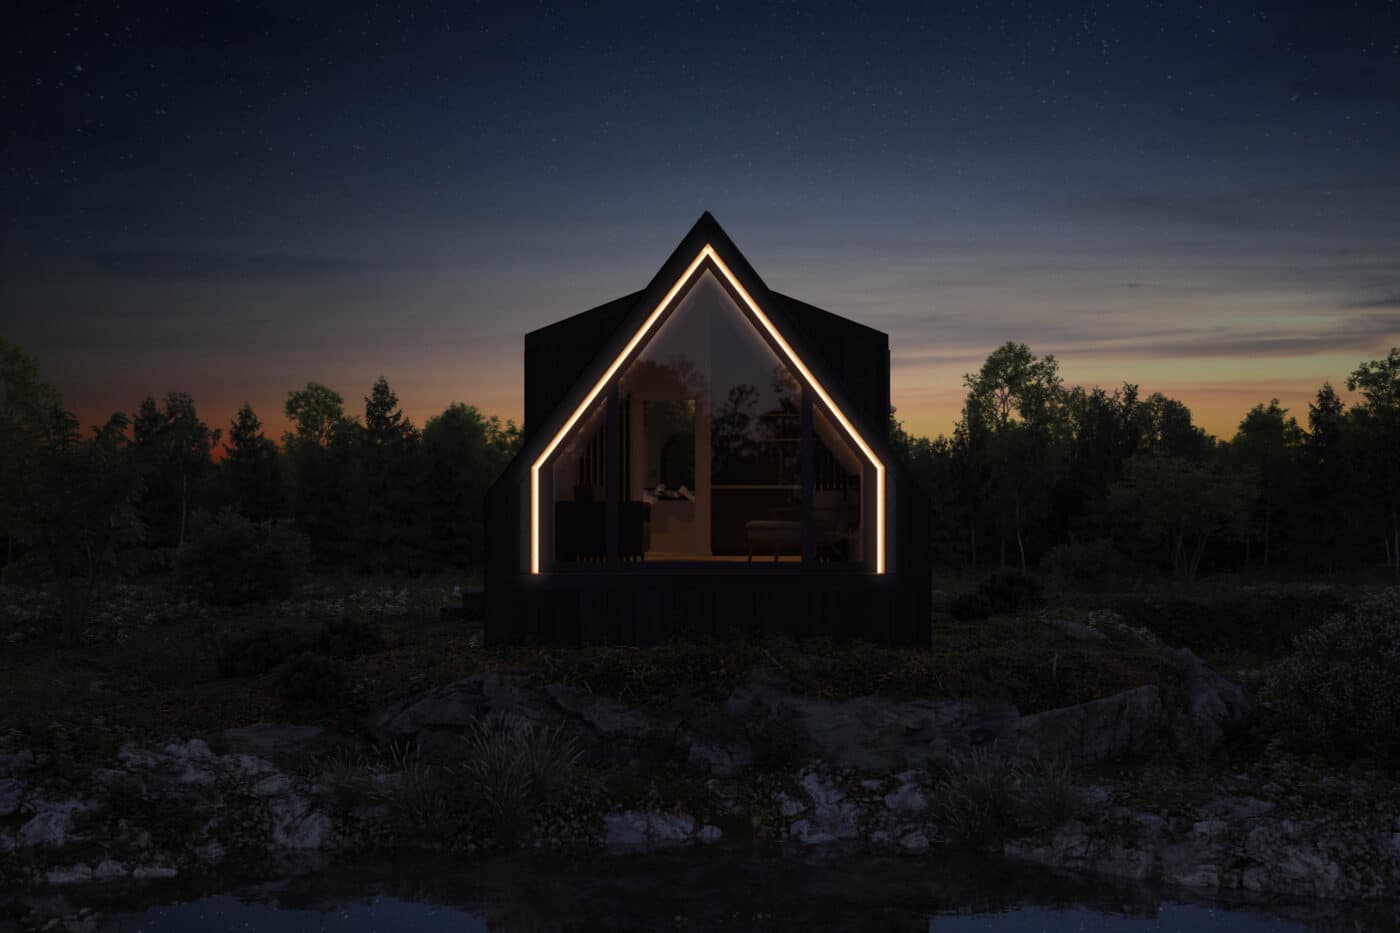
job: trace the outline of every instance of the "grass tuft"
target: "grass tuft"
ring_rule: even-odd
[[[1070,767],[1053,761],[1034,761],[1022,764],[1008,762],[994,745],[978,748],[949,762],[935,784],[932,799],[933,812],[954,844],[975,848],[993,847],[1016,833],[1046,831],[1059,827],[1078,812],[1080,799]]]
[[[556,798],[572,780],[581,753],[577,741],[564,733],[562,725],[545,726],[512,717],[494,717],[480,722],[464,739],[466,746],[464,760],[454,768],[464,791],[485,826],[502,846],[512,846],[525,831],[536,808]]]

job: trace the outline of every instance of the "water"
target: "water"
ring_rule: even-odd
[[[492,925],[487,914],[467,909],[405,901],[390,897],[374,897],[354,904],[339,904],[318,909],[282,907],[275,902],[251,902],[226,894],[175,906],[154,907],[140,913],[113,918],[105,929],[133,933],[176,933],[180,931],[265,931],[269,933],[311,933],[315,931],[345,931],[349,933],[385,933],[391,931],[478,933],[503,928]],[[1022,933],[1066,933],[1091,930],[1106,933],[1138,933],[1142,931],[1238,931],[1242,933],[1307,930],[1302,924],[1239,912],[1179,904],[1165,904],[1153,915],[1119,915],[1087,908],[1025,908],[971,915],[933,915],[913,929],[952,933],[984,933],[989,930]],[[661,921],[661,929],[697,928],[682,916]],[[722,925],[735,930],[748,928],[745,922],[732,920]],[[870,929],[899,929],[884,926],[875,918]],[[574,923],[587,923],[586,918],[575,918]],[[605,922],[603,929],[620,929]],[[773,928],[784,928],[776,920]]]
[[[1374,906],[1350,909],[1301,901],[1216,902],[1181,891],[1164,892],[990,860],[959,858],[901,859],[816,856],[712,849],[701,852],[572,859],[521,856],[482,863],[446,856],[376,859],[283,870],[277,882],[230,876],[192,887],[171,883],[124,890],[101,888],[68,893],[65,908],[56,910],[50,899],[20,927],[83,907],[94,922],[87,928],[116,933],[170,933],[196,930],[211,933],[312,933],[323,930],[349,933],[519,931],[761,930],[776,931],[840,930],[1032,933],[1178,931],[1283,931],[1390,928],[1397,915]]]

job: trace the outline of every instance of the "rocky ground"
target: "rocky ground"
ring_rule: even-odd
[[[284,852],[342,852],[408,846],[485,850],[500,842],[467,820],[450,837],[428,831],[454,803],[414,789],[432,768],[451,769],[465,731],[486,720],[552,729],[581,755],[567,788],[525,815],[515,845],[621,852],[761,838],[799,847],[838,846],[914,856],[949,846],[974,846],[1061,869],[1224,892],[1375,898],[1400,893],[1400,796],[1387,773],[1341,773],[1279,755],[1261,757],[1244,770],[1221,766],[1213,753],[1252,715],[1245,693],[1187,652],[1155,646],[1183,672],[1181,688],[1137,687],[1093,702],[1022,716],[1011,704],[976,700],[819,699],[794,693],[773,673],[753,673],[722,702],[698,705],[684,716],[620,702],[525,671],[480,673],[393,704],[370,717],[375,744],[345,739],[319,726],[268,724],[228,730],[216,739],[126,745],[104,766],[88,774],[59,774],[15,733],[0,738],[0,886],[56,885],[200,875],[227,861],[268,859]]]

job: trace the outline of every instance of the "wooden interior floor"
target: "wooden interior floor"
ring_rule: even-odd
[[[690,553],[676,552],[648,551],[643,558],[645,562],[748,562],[749,558],[745,555],[725,555],[703,556]],[[753,557],[755,564],[760,561],[770,563],[774,562],[772,554],[763,555],[756,552]],[[782,555],[778,562],[801,562],[801,555]]]

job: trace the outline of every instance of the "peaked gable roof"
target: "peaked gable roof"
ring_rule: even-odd
[[[875,573],[885,572],[885,507],[887,451],[883,442],[883,424],[873,428],[844,398],[840,386],[825,383],[806,360],[817,361],[820,356],[791,319],[805,308],[831,318],[837,317],[771,292],[709,212],[704,213],[642,292],[599,307],[560,324],[577,326],[619,319],[613,333],[558,406],[528,436],[519,458],[530,465],[530,573],[540,573],[540,474],[564,439],[575,429],[585,413],[659,327],[694,277],[709,269],[738,296],[742,308],[797,374],[876,471]],[[631,304],[625,313],[621,310],[630,299]]]
[[[801,347],[802,356],[827,377],[828,386],[844,393],[845,411],[866,420],[873,432],[884,438],[890,402],[889,343],[886,333],[760,285],[749,287],[752,294],[767,293],[763,303],[792,343]],[[644,305],[649,286],[525,334],[524,437],[527,445],[576,386],[616,342],[616,334],[632,326],[638,305]],[[681,242],[670,258],[685,253],[693,241],[728,242],[731,253],[739,252],[707,211]],[[702,224],[708,225],[709,237],[696,235]],[[666,277],[659,272],[651,285]],[[696,246],[685,259],[693,257]]]

